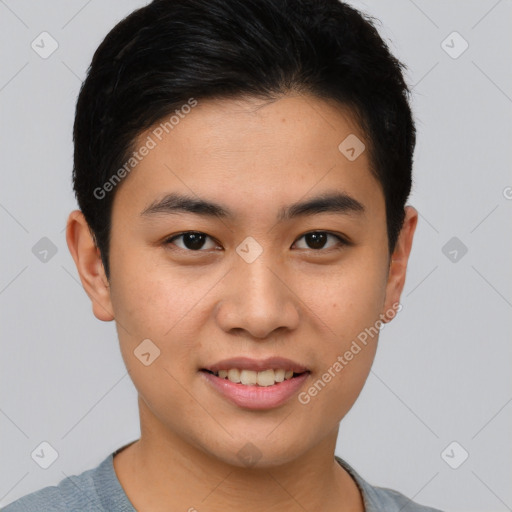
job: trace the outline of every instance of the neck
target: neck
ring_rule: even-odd
[[[136,510],[182,510],[192,512],[236,510],[253,511],[290,511],[319,510],[330,512],[351,511],[364,512],[362,497],[353,479],[334,459],[334,452],[338,431],[338,427],[317,445],[292,461],[263,468],[233,466],[189,444],[174,433],[170,433],[162,424],[153,422],[149,428],[147,412],[143,413],[144,404],[138,404],[141,409],[141,438],[114,456],[114,468],[121,484]]]

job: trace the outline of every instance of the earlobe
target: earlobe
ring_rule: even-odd
[[[91,300],[94,315],[100,320],[105,321],[110,321],[114,319],[114,315],[111,300],[109,283],[105,273],[99,250],[96,245],[87,223],[81,211],[75,210],[69,216],[66,231],[66,238],[67,244],[76,266],[84,289]]]
[[[405,206],[405,217],[401,231],[391,258],[386,289],[386,296],[384,308],[382,315],[384,323],[389,322],[396,314],[397,309],[404,286],[406,277],[407,266],[412,246],[413,239],[418,219],[418,212],[413,206]]]

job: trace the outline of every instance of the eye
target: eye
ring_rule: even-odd
[[[204,233],[200,232],[190,231],[173,236],[165,241],[165,244],[172,244],[184,250],[197,251],[212,249],[214,249],[219,246],[213,241],[213,239]],[[205,243],[209,238],[210,244],[207,243],[205,248]],[[182,239],[180,243],[175,243],[175,241],[181,239]]]
[[[208,235],[204,233],[195,231],[188,231],[171,237],[164,241],[166,245],[174,245],[179,248],[186,251],[200,252],[219,247],[217,243]],[[340,236],[335,234],[323,231],[314,231],[301,236],[294,244],[298,249],[312,249],[316,251],[323,249],[329,249],[342,246],[352,245],[347,240]],[[302,247],[298,245],[303,238],[307,245]],[[331,241],[330,245],[327,243]]]
[[[316,231],[314,232],[307,233],[298,239],[299,240],[304,239],[306,243],[310,247],[297,247],[300,249],[311,249],[315,250],[324,249],[328,249],[336,247],[336,244],[325,247],[329,239],[330,239],[338,242],[337,246],[345,246],[351,244],[346,240],[340,236],[328,232],[322,231]],[[294,245],[298,244],[297,240]]]

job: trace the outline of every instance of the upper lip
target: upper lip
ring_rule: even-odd
[[[295,373],[302,373],[309,370],[306,367],[296,362],[286,358],[278,357],[271,357],[264,359],[254,359],[246,357],[237,357],[220,361],[210,366],[208,366],[201,368],[213,372],[217,372],[221,370],[228,370],[232,369],[249,370],[258,372],[270,369],[283,369],[287,371],[291,370]]]

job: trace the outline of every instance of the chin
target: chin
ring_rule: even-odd
[[[260,431],[260,436],[249,436],[246,434],[243,436],[229,438],[223,443],[215,449],[207,449],[208,453],[214,458],[221,462],[233,467],[248,469],[266,469],[275,468],[290,463],[302,455],[307,449],[298,438],[295,442],[292,437],[288,436],[283,440],[281,436],[269,441],[268,434],[264,431]]]

